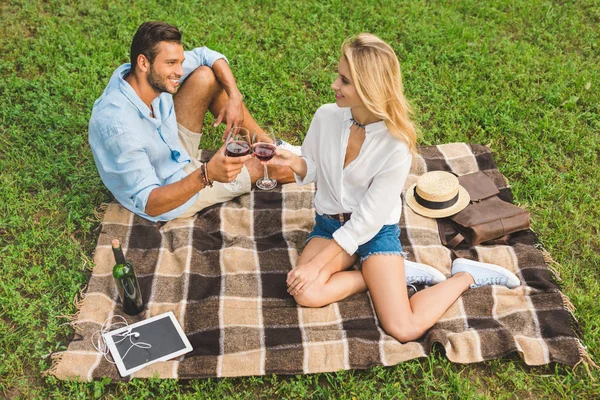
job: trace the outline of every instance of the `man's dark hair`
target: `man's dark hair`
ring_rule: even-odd
[[[133,38],[130,51],[130,59],[132,72],[137,66],[137,58],[141,53],[148,59],[150,63],[153,63],[158,53],[158,44],[163,41],[181,43],[181,39],[182,35],[178,28],[165,22],[155,21],[149,21],[141,24],[138,29]]]

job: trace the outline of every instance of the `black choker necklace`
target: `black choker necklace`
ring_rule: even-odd
[[[351,120],[352,124],[353,124],[359,127],[360,128],[361,128],[365,129],[365,125],[361,124],[356,121],[351,117]]]

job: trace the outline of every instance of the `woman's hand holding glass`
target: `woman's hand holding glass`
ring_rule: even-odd
[[[290,167],[296,162],[299,157],[290,151],[288,150],[277,148],[275,154],[271,160],[266,163],[270,165],[285,166]]]
[[[277,148],[275,154],[271,160],[265,163],[271,165],[288,167],[297,175],[303,179],[306,175],[307,171],[307,167],[306,163],[303,158],[292,152],[288,150]]]

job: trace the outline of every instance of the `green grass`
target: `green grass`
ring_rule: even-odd
[[[206,45],[227,55],[250,110],[261,124],[270,126],[290,141],[299,144],[318,105],[333,101],[330,86],[344,37],[367,30],[392,43],[401,61],[407,97],[412,101],[422,133],[421,145],[465,141],[490,144],[501,171],[510,179],[517,202],[531,209],[534,229],[559,265],[563,290],[575,305],[584,343],[593,359],[600,362],[600,207],[600,108],[600,8],[595,0],[561,1],[353,1],[265,1],[174,2],[4,1],[0,5],[0,245],[0,397],[131,398],[147,397],[266,398],[369,398],[416,397],[567,398],[600,396],[600,371],[552,365],[530,369],[516,356],[473,365],[451,365],[440,352],[393,367],[294,377],[277,376],[180,382],[168,380],[136,380],[126,384],[103,380],[90,383],[64,382],[40,374],[50,367],[49,352],[64,349],[73,333],[64,316],[76,312],[73,300],[88,282],[91,258],[100,225],[94,214],[100,204],[112,199],[97,175],[87,140],[87,124],[93,103],[101,93],[114,69],[127,60],[130,40],[138,25],[148,19],[164,20],[182,27],[186,47]],[[203,145],[215,147],[215,135]]]

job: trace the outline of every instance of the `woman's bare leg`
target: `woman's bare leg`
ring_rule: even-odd
[[[345,271],[353,265],[356,260],[356,256],[350,256],[346,252],[342,252],[328,264],[324,266],[316,280],[311,284],[301,293],[294,296],[297,303],[303,306],[310,307],[321,307],[343,299],[357,293],[364,292],[367,288],[361,272],[359,271]],[[309,241],[301,255],[298,264],[306,262],[310,260],[330,243],[330,239],[320,238],[316,237]]]
[[[409,299],[405,279],[404,259],[400,256],[388,255],[373,255],[363,262],[362,273],[375,307],[379,319],[384,330],[402,343],[420,338],[444,313],[473,282],[473,278],[467,273],[459,273],[440,283],[417,293]]]

